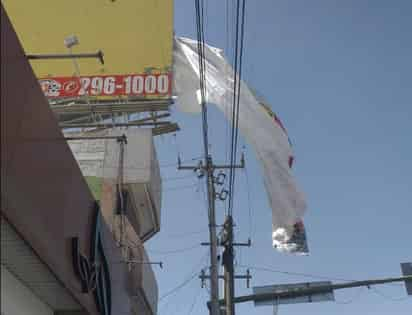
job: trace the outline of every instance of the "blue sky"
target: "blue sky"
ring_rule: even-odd
[[[305,218],[310,250],[308,258],[279,254],[271,248],[271,215],[255,155],[244,142],[248,177],[244,171],[239,171],[234,212],[237,241],[245,241],[250,235],[254,246],[237,251],[237,273],[245,272],[243,265],[343,279],[364,279],[400,275],[399,262],[412,261],[412,144],[412,60],[412,1],[335,1],[331,0],[293,1],[256,0],[247,2],[244,68],[244,79],[265,96],[288,130],[296,155],[294,171],[301,188],[306,194],[309,206]],[[169,165],[176,161],[177,151],[186,161],[202,153],[200,116],[174,113],[174,119],[180,123],[182,130],[175,136],[165,136],[156,140],[164,183],[161,232],[147,244],[151,260],[163,260],[165,269],[156,269],[161,297],[208,265],[207,248],[195,245],[208,240],[203,180],[199,182],[190,172],[179,172]],[[412,313],[412,297],[406,298],[405,286],[396,284],[367,289],[352,289],[335,292],[336,302],[280,306],[280,314],[317,314],[404,315]],[[208,314],[205,305],[209,292],[201,287],[196,276],[183,287],[160,301],[159,314]],[[207,0],[206,39],[212,45],[227,49],[225,1]],[[227,143],[227,125],[221,113],[211,106],[209,117],[211,149],[217,162],[224,162]],[[175,0],[175,31],[177,35],[195,38],[194,1]],[[252,270],[252,286],[293,282],[316,281],[314,279],[260,270]],[[251,302],[237,307],[237,314],[269,314],[272,308],[264,307],[256,308]],[[237,295],[252,293],[240,280],[237,284]],[[224,205],[218,203],[218,220],[222,222]],[[251,223],[249,219],[248,189],[250,193]]]

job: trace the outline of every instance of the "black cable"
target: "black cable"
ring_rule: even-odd
[[[198,275],[198,272],[194,272],[190,277],[186,279],[180,284],[171,290],[167,292],[167,293],[160,297],[159,302],[163,300],[165,298],[176,292],[182,288],[186,285]]]
[[[201,290],[202,289],[199,289],[189,309],[188,314],[189,315],[191,315],[193,311],[194,307],[195,306],[199,296],[200,296]]]
[[[242,64],[244,45],[244,33],[245,15],[246,5],[245,0],[242,0],[242,8],[240,11],[240,1],[238,0],[236,6],[236,33],[235,46],[234,69],[234,84],[233,95],[232,118],[230,162],[229,189],[229,201],[228,214],[232,216],[233,208],[235,177],[236,171],[235,167],[237,151],[238,141],[239,108],[240,100],[241,79],[242,71]],[[239,24],[240,16],[241,14],[240,31],[239,35]],[[239,45],[239,36],[240,38],[240,48]]]
[[[408,296],[404,297],[393,297],[389,296],[381,291],[382,290],[379,290],[375,287],[370,287],[371,290],[376,294],[388,300],[395,302],[399,302],[405,300],[409,298]]]
[[[202,256],[198,264],[197,263],[191,271],[190,270],[189,276],[186,277],[184,281],[172,289],[167,292],[159,298],[159,302],[160,302],[167,297],[176,292],[182,288],[186,285],[197,276],[198,276],[198,271],[195,270],[201,265],[203,260],[208,256],[208,251],[206,251],[205,255]]]
[[[247,1],[243,0],[242,9],[242,14],[240,42],[240,46],[239,67],[239,76],[237,92],[236,118],[235,135],[234,152],[233,156],[234,156],[233,166],[236,162],[237,151],[238,145],[238,137],[239,127],[238,129],[239,121],[240,98],[242,71],[244,44],[244,32],[245,16],[246,2]],[[233,172],[232,191],[233,196],[234,194],[235,182],[236,172],[235,168]],[[233,208],[233,201],[232,206],[230,213],[232,216]]]
[[[196,243],[196,244],[189,247],[178,249],[166,251],[153,250],[149,250],[148,248],[147,252],[155,254],[173,254],[180,253],[192,250],[196,248],[200,248],[201,245],[198,243]]]
[[[229,182],[229,201],[228,214],[230,214],[232,206],[233,198],[233,184],[234,160],[233,156],[234,152],[234,147],[233,149],[234,143],[235,128],[236,124],[235,122],[236,106],[236,99],[237,83],[238,75],[237,77],[238,57],[238,49],[239,27],[239,0],[237,0],[236,5],[236,21],[235,34],[234,57],[234,78],[233,93],[232,114],[231,125],[232,123],[231,130],[231,138],[230,159]]]
[[[239,267],[252,269],[253,270],[270,272],[275,273],[285,274],[287,275],[298,276],[316,279],[327,280],[333,280],[349,282],[355,281],[357,281],[352,279],[352,280],[340,278],[334,278],[325,276],[317,275],[302,273],[293,272],[277,270],[265,267],[261,267],[246,265],[239,265]]]
[[[162,178],[162,182],[173,181],[175,181],[187,179],[193,179],[193,175],[186,175],[186,176],[170,177]]]
[[[205,71],[204,36],[204,12],[204,4],[203,0],[195,0],[196,20],[197,37],[197,41],[199,60],[199,73],[201,98],[202,120],[203,141],[204,147],[204,151],[205,159],[209,156],[208,147],[208,134],[207,111],[206,103],[205,86]]]

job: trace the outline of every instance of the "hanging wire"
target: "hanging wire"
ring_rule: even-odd
[[[201,96],[202,123],[203,142],[204,150],[204,156],[206,160],[209,155],[208,147],[209,145],[208,136],[208,132],[207,111],[206,102],[205,69],[205,57],[204,24],[204,0],[195,0],[196,19],[197,41],[199,60],[198,58],[199,66],[199,80]]]
[[[245,14],[246,4],[245,0],[238,0],[236,6],[236,28],[235,43],[234,78],[233,100],[232,115],[231,143],[230,160],[229,191],[229,202],[228,213],[231,217],[233,213],[233,206],[235,182],[235,177],[236,171],[235,166],[237,153],[238,139],[239,110],[242,68],[242,64],[244,45],[244,34]],[[242,7],[240,11],[240,1],[242,1]],[[239,25],[240,27],[240,35],[239,32]]]
[[[188,276],[186,276],[184,281],[172,289],[168,291],[159,298],[159,302],[160,302],[171,295],[175,293],[184,287],[189,283],[197,276],[198,276],[198,270],[200,265],[202,265],[204,259],[208,257],[209,253],[207,250],[206,253],[203,255],[198,263],[194,265]]]
[[[197,276],[198,276],[198,272],[195,272],[193,273],[181,283],[177,286],[171,290],[167,292],[167,293],[160,297],[159,302],[160,302],[166,298],[167,297],[173,294],[184,287],[185,286],[189,283]]]
[[[317,275],[305,273],[292,272],[288,271],[277,270],[265,267],[254,266],[248,265],[239,265],[239,267],[244,268],[252,269],[253,270],[269,272],[288,275],[295,276],[305,277],[308,278],[324,280],[332,280],[350,282],[355,280],[346,279],[342,278]]]
[[[354,301],[359,299],[364,291],[365,287],[360,287],[359,289],[358,287],[354,295],[349,300],[345,300],[339,301],[340,300],[335,300],[335,303],[345,305],[353,303]]]
[[[186,175],[186,176],[170,177],[168,177],[162,178],[162,182],[166,182],[182,180],[189,179],[193,179],[193,175]]]
[[[146,250],[150,253],[157,254],[163,254],[161,255],[168,254],[175,254],[190,251],[197,248],[200,248],[201,245],[197,242],[197,243],[191,246],[183,248],[172,250],[163,251],[159,250]]]
[[[383,292],[375,287],[370,287],[370,288],[373,292],[381,297],[385,298],[386,299],[394,302],[398,302],[403,301],[410,298],[409,296],[403,297],[392,297]]]
[[[195,306],[197,303],[198,299],[201,294],[202,290],[199,288],[189,309],[187,314],[190,315],[191,315],[193,311]]]

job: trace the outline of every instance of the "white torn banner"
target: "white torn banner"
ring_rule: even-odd
[[[263,101],[259,100],[245,83],[241,81],[239,112],[239,128],[240,132],[254,149],[258,159],[261,163],[264,183],[272,210],[272,236],[273,246],[283,252],[306,254],[308,250],[302,217],[306,208],[306,203],[303,195],[297,187],[295,180],[291,172],[293,157],[291,145],[285,129],[278,118]],[[185,38],[175,38],[174,47],[174,94],[178,96],[177,106],[181,111],[191,113],[199,113],[201,109],[197,95],[199,88],[199,68],[197,48],[197,41]],[[224,113],[229,122],[231,121],[233,98],[234,72],[232,68],[223,55],[220,49],[205,45],[206,93],[208,103],[212,103]]]

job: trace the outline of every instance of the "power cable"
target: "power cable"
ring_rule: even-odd
[[[205,228],[197,231],[192,231],[186,232],[175,234],[166,235],[165,238],[169,238],[167,239],[174,238],[178,238],[187,237],[193,235],[197,235],[202,234],[208,231],[208,230],[209,229]]]
[[[403,301],[410,298],[408,297],[409,296],[403,297],[398,298],[389,296],[381,291],[382,290],[379,290],[375,287],[370,287],[371,290],[376,294],[386,299],[394,302],[398,302]]]
[[[297,276],[309,278],[323,280],[336,281],[353,282],[358,280],[352,279],[342,278],[338,277],[334,277],[319,275],[304,273],[277,270],[266,267],[262,267],[247,265],[238,265],[238,267],[251,269],[253,270],[269,272],[288,275],[295,276]],[[397,283],[388,283],[385,285],[395,286],[399,287],[404,285]],[[377,290],[376,288],[372,287],[369,288]]]
[[[208,134],[207,111],[206,103],[205,70],[205,52],[204,48],[205,44],[204,39],[204,0],[195,0],[196,19],[197,41],[199,60],[198,58],[199,66],[199,72],[201,99],[202,121],[202,126],[203,140],[205,160],[209,157],[208,147]]]
[[[196,188],[196,184],[190,184],[192,185],[187,185],[174,187],[162,189],[162,192],[172,191],[181,190],[192,188]]]
[[[197,244],[191,246],[179,249],[165,251],[157,250],[147,250],[147,252],[155,254],[173,254],[185,252],[192,250],[196,248],[200,248],[200,244],[199,243],[195,243]]]
[[[235,135],[236,121],[235,123],[236,117],[236,103],[237,81],[238,77],[237,73],[238,61],[238,48],[239,26],[239,0],[236,3],[236,21],[235,34],[234,57],[234,78],[232,106],[231,129],[231,137],[230,160],[229,183],[229,206],[227,211],[230,216],[233,200],[233,194],[234,196],[233,187],[233,173],[235,172],[234,165],[234,145],[235,141],[234,139]]]
[[[167,297],[173,294],[181,289],[194,279],[198,274],[198,271],[195,271],[202,263],[204,259],[208,256],[208,251],[206,251],[205,255],[202,256],[199,262],[200,263],[195,264],[194,268],[190,271],[189,276],[186,277],[184,281],[172,289],[168,291],[163,295],[159,298],[159,303]]]
[[[359,299],[364,291],[365,287],[359,287],[357,291],[353,297],[348,300],[344,301],[341,301],[335,300],[335,303],[340,304],[346,305],[349,304],[353,303],[355,300]]]
[[[172,167],[176,167],[178,166],[177,162],[172,162],[174,163],[159,163],[159,165],[161,168]],[[202,156],[197,156],[199,157],[195,157],[181,161],[182,163],[187,162],[196,161],[202,158]],[[145,168],[132,168],[135,169],[147,169]],[[128,168],[130,168],[129,166]]]
[[[229,191],[229,201],[228,214],[232,217],[233,210],[233,206],[235,182],[235,177],[236,171],[235,166],[237,153],[238,139],[239,110],[240,98],[243,53],[244,47],[244,32],[245,16],[246,4],[245,0],[242,0],[242,7],[240,11],[240,0],[238,0],[236,6],[236,30],[235,43],[234,78],[233,100],[232,115],[231,143],[230,160]],[[239,24],[240,26],[240,35],[239,32]],[[239,44],[239,38],[240,40],[240,47]],[[241,21],[239,21],[241,17]]]
[[[187,176],[171,177],[162,178],[162,182],[174,181],[188,179],[190,178],[193,179],[193,175],[187,175]]]
[[[190,276],[190,277],[186,279],[180,284],[171,290],[169,291],[161,297],[160,296],[159,302],[160,302],[165,298],[176,292],[185,286],[198,275],[197,271]]]
[[[294,272],[277,270],[265,267],[261,267],[246,265],[239,265],[239,267],[253,269],[253,270],[270,272],[274,273],[290,275],[294,276],[298,276],[316,279],[329,280],[333,280],[350,282],[356,280],[352,280],[340,278],[335,278],[324,276],[311,274]]]
[[[199,289],[188,311],[187,315],[191,315],[196,304],[199,297],[201,293],[201,289]]]

